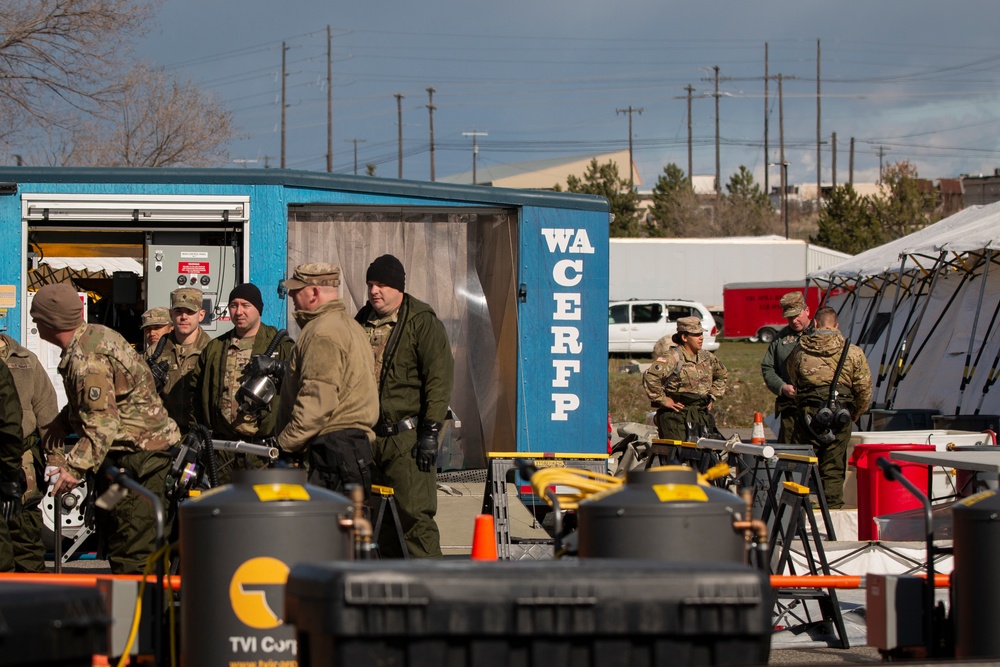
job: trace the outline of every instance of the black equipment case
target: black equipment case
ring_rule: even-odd
[[[329,562],[294,566],[286,583],[285,621],[295,625],[300,667],[330,667],[338,665],[390,665],[398,667],[572,667],[628,665],[766,665],[770,648],[772,601],[768,575],[737,563],[674,563],[620,559],[584,559],[578,560],[481,562],[450,560]]]
[[[97,588],[54,584],[0,583],[0,666],[20,665],[29,666],[49,665],[90,667],[93,663],[93,655],[107,652],[107,628],[110,622],[102,597]]]

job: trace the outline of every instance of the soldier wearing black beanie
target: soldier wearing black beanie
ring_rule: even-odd
[[[390,254],[386,254],[375,259],[370,265],[367,271],[366,278],[366,282],[374,282],[389,286],[394,288],[401,292],[405,292],[405,271],[403,266],[399,259]]]
[[[261,293],[258,287],[253,284],[248,282],[234,287],[229,294],[228,303],[232,303],[233,300],[237,298],[245,300],[251,304],[262,314],[264,309]]]

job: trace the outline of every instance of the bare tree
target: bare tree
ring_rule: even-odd
[[[149,0],[0,0],[0,139],[9,139],[12,134],[36,128],[66,127],[82,113],[98,113],[119,89],[119,72],[131,53],[130,44],[143,30],[155,7]]]
[[[67,165],[159,167],[172,166],[211,166],[228,160],[227,145],[234,135],[231,113],[219,102],[192,83],[176,79],[155,68],[140,66],[132,70],[123,83],[122,88],[105,107],[111,113],[84,123],[71,133],[71,145],[61,162]]]

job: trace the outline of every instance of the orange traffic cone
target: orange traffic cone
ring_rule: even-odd
[[[496,561],[498,557],[497,555],[496,534],[494,523],[494,519],[492,514],[481,514],[476,516],[471,554],[471,560],[492,561]]]
[[[762,413],[758,412],[754,412],[754,421],[751,436],[751,444],[757,444],[762,445],[766,444],[766,438],[764,432]]]

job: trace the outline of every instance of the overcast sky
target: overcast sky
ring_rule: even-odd
[[[671,2],[663,0],[506,0],[502,2],[384,0],[338,3],[296,0],[163,0],[157,25],[139,44],[141,56],[209,89],[232,109],[242,137],[230,146],[233,159],[278,166],[280,151],[280,76],[282,40],[287,44],[287,168],[326,170],[326,25],[332,29],[334,172],[352,173],[356,138],[360,173],[370,161],[384,178],[397,176],[397,94],[402,94],[403,178],[430,179],[428,87],[434,87],[435,172],[438,178],[472,169],[472,144],[464,132],[479,132],[479,167],[627,149],[629,115],[615,111],[632,107],[634,153],[644,189],[650,189],[668,162],[687,170],[687,85],[693,86],[694,173],[715,172],[715,102],[713,98],[713,67],[718,65],[722,180],[745,164],[761,182],[767,162],[779,162],[779,109],[776,80],[770,81],[770,153],[764,153],[764,43],[768,44],[770,76],[783,75],[785,148],[791,182],[816,182],[817,100],[817,43],[820,39],[822,181],[831,181],[832,133],[837,132],[837,182],[848,180],[850,138],[855,137],[855,181],[875,181],[881,145],[886,163],[909,159],[927,179],[993,171],[1000,163],[1000,48],[996,36],[1000,7],[996,0],[824,2],[793,0]],[[772,185],[779,179],[777,167],[770,168]]]

